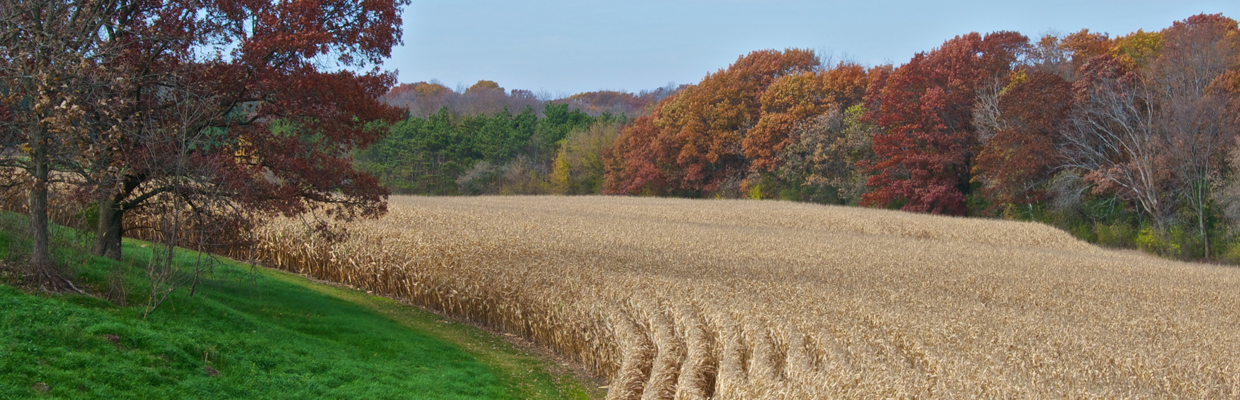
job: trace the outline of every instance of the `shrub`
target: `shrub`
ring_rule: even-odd
[[[1112,247],[1132,247],[1137,238],[1132,226],[1123,222],[1118,222],[1109,224],[1104,222],[1095,223],[1096,243]]]
[[[1174,227],[1169,234],[1160,234],[1154,229],[1150,227],[1146,227],[1140,230],[1135,240],[1137,247],[1148,252],[1161,255],[1172,256],[1177,256],[1181,254],[1181,243],[1175,239],[1183,237],[1183,230]]]

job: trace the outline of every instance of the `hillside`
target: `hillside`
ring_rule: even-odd
[[[1175,262],[1129,252],[1100,249],[1043,224],[933,216],[890,211],[767,201],[586,197],[496,197],[462,198],[393,197],[386,218],[349,226],[351,240],[338,246],[322,246],[298,224],[276,223],[264,229],[263,257],[274,266],[353,285],[472,320],[523,337],[572,358],[610,381],[609,398],[772,398],[945,397],[1053,398],[1058,397],[1234,397],[1240,394],[1240,269]]]
[[[545,361],[481,330],[362,292],[318,284],[288,273],[251,267],[230,260],[216,259],[190,296],[188,286],[174,292],[164,304],[143,318],[148,290],[145,273],[152,254],[150,243],[126,240],[124,264],[69,250],[57,254],[92,296],[31,294],[6,285],[0,286],[0,399],[38,398],[364,398],[377,399],[424,398],[466,399],[471,398],[586,398],[594,389],[560,371],[550,373]],[[0,265],[18,266],[28,241],[21,231],[24,218],[0,212]],[[182,274],[192,270],[195,255],[186,252],[176,261]],[[117,295],[108,282],[124,281],[129,295]],[[0,267],[0,284],[11,279],[10,271]],[[129,304],[120,306],[103,298]]]

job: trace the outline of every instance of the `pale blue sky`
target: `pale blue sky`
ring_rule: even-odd
[[[1138,29],[1159,30],[1196,13],[1221,13],[1232,18],[1240,18],[1240,0],[1216,1],[1103,1],[1081,0],[1011,1],[928,1],[674,0],[628,0],[624,1],[570,0],[513,1],[509,0],[415,0],[404,12],[404,45],[396,49],[384,69],[399,69],[400,83],[437,80],[450,87],[486,79],[497,81],[502,87],[565,94],[605,89],[636,91],[676,83],[696,83],[709,72],[728,66],[740,55],[759,49],[797,47],[828,51],[868,65],[890,62],[900,64],[919,51],[928,51],[959,33],[1013,30],[1034,38],[1050,31],[1069,33],[1085,28],[1120,36]]]

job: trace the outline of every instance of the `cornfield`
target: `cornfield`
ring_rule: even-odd
[[[387,217],[348,225],[348,239],[327,245],[297,220],[278,220],[259,229],[258,258],[267,265],[373,291],[523,337],[578,362],[609,382],[608,399],[897,398],[1240,398],[1240,269],[1174,262],[1131,252],[1100,249],[1042,224],[918,215],[891,211],[765,201],[582,197],[392,197]]]

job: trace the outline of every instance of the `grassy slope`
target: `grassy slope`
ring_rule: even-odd
[[[6,285],[0,289],[0,398],[46,397],[181,398],[583,398],[596,393],[578,381],[549,374],[543,362],[478,329],[458,324],[446,324],[434,315],[356,291],[320,285],[289,274],[260,269],[252,273],[247,266],[228,261],[215,265],[210,279],[200,283],[194,298],[182,289],[143,321],[144,267],[152,255],[149,244],[127,241],[125,264],[69,252],[57,255],[82,282],[105,291],[109,271],[122,270],[130,288],[130,307],[120,307],[94,297],[76,295],[54,296],[29,295]],[[0,260],[11,260],[10,253],[20,253],[25,241],[10,229],[21,224],[12,214],[0,216]],[[194,260],[187,254],[180,261],[188,264]]]

